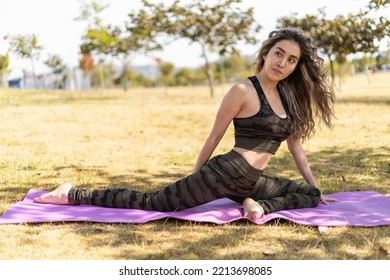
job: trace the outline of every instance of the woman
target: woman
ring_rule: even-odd
[[[256,75],[234,85],[226,94],[220,106],[211,132],[200,152],[192,174],[164,188],[154,192],[144,193],[129,189],[91,190],[73,187],[68,183],[63,184],[55,190],[36,199],[40,203],[67,204],[75,205],[82,204],[90,204],[108,207],[123,208],[132,208],[161,211],[176,211],[200,205],[222,197],[226,197],[243,204],[245,217],[255,221],[268,213],[286,209],[316,207],[320,201],[326,204],[333,199],[323,197],[317,186],[301,143],[315,132],[315,122],[317,118],[330,128],[333,115],[334,93],[328,88],[326,73],[323,67],[323,60],[317,56],[316,50],[313,46],[310,39],[294,28],[271,32],[268,39],[261,46],[256,63]],[[297,166],[307,184],[285,179],[267,176],[263,172],[272,156],[285,139]],[[223,136],[232,120],[234,124],[235,134],[235,146],[230,152],[209,159]]]

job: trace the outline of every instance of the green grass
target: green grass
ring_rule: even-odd
[[[0,90],[0,214],[4,213],[10,206],[23,198],[29,189],[51,190],[62,182],[71,181],[75,186],[100,187],[126,186],[142,190],[157,189],[190,173],[198,153],[210,130],[223,95],[222,88],[212,100],[206,88],[170,88],[166,89],[131,89],[126,93],[122,91],[88,92]],[[71,223],[0,225],[0,259],[77,259],[277,259],[390,259],[390,226],[372,228],[354,227],[331,227],[323,234],[315,227],[302,226],[278,219],[261,226],[243,221],[220,225],[166,219],[139,225],[129,224]],[[365,76],[348,77],[337,95],[336,117],[333,130],[318,129],[317,134],[304,144],[313,172],[324,194],[344,191],[373,190],[390,196],[390,73],[379,73],[368,82]],[[284,143],[276,156],[271,161],[266,173],[302,180]],[[233,144],[233,132],[230,128],[215,153],[222,153],[230,150]]]

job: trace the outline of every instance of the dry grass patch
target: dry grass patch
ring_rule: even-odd
[[[23,198],[29,189],[51,189],[65,181],[70,181],[75,185],[89,187],[127,186],[143,190],[152,190],[161,187],[190,173],[200,149],[210,130],[218,107],[223,96],[222,92],[213,99],[209,97],[207,88],[170,88],[166,89],[131,89],[126,93],[119,91],[94,92],[30,91],[0,90],[0,168],[0,214],[4,213],[11,205]],[[390,259],[390,227],[362,228],[333,227],[321,234],[316,227],[309,227],[278,220],[261,226],[242,221],[221,225],[188,222],[169,219],[140,225],[124,224],[71,223],[0,225],[0,259],[194,259]],[[304,144],[313,170],[324,193],[330,193],[348,190],[372,190],[389,195],[390,177],[390,109],[390,73],[379,73],[368,82],[365,76],[348,77],[337,97],[335,126],[333,131],[319,129],[315,137]],[[301,179],[286,148],[284,144],[268,168],[268,174]],[[233,132],[231,128],[215,153],[222,153],[231,149]]]

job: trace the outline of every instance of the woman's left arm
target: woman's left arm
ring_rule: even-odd
[[[287,140],[288,149],[293,157],[296,165],[298,169],[302,176],[308,184],[318,187],[314,177],[310,168],[306,154],[302,146],[299,138],[290,137]],[[335,201],[335,199],[331,198],[326,198],[322,195],[322,191],[320,199],[324,204],[328,204],[329,201]]]

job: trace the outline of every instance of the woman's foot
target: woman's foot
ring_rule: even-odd
[[[244,217],[248,218],[253,221],[255,222],[261,218],[264,214],[264,209],[255,201],[251,198],[246,198],[243,203],[244,211]]]
[[[54,190],[41,196],[34,199],[34,202],[39,203],[47,204],[51,204],[64,205],[69,204],[68,198],[68,194],[72,186],[70,183],[63,183],[58,187]]]

